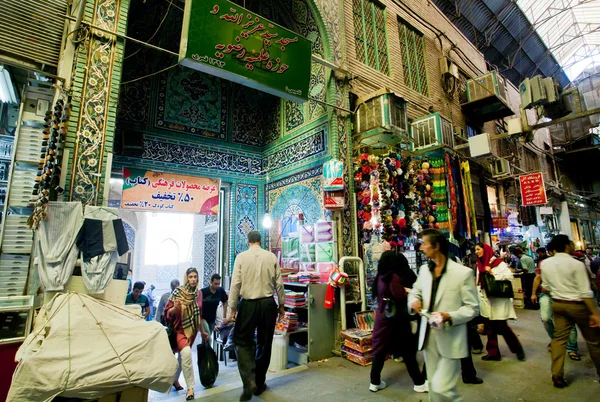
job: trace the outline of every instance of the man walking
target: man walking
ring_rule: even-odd
[[[234,264],[234,268],[230,293],[230,303],[231,311],[229,319],[236,320],[234,338],[238,360],[238,366],[243,385],[243,391],[239,401],[247,401],[252,398],[252,394],[259,395],[263,393],[267,387],[265,380],[271,357],[271,351],[278,310],[280,315],[284,315],[284,307],[285,295],[281,275],[276,255],[261,248],[261,234],[257,231],[248,232],[249,249],[237,255]],[[277,293],[279,309],[272,296]],[[255,329],[257,334],[256,344],[254,340]]]
[[[600,312],[594,300],[589,278],[585,265],[581,262],[574,259],[569,255],[569,238],[565,235],[557,235],[552,240],[556,252],[554,256],[543,261],[540,268],[543,288],[547,290],[553,299],[552,308],[555,331],[551,344],[552,364],[552,380],[556,388],[563,388],[568,385],[564,378],[564,367],[565,351],[572,325],[577,324],[587,344],[590,356],[595,365],[600,381]]]
[[[178,279],[173,279],[170,283],[171,292],[167,292],[162,295],[157,308],[156,317],[155,317],[158,322],[162,324],[163,323],[164,311],[167,302],[170,296],[176,288],[180,286],[180,283]]]
[[[460,373],[460,359],[468,356],[470,352],[467,340],[467,323],[478,315],[479,308],[475,284],[472,270],[448,259],[448,241],[439,230],[427,229],[421,233],[423,241],[421,250],[432,261],[421,267],[418,278],[410,292],[408,300],[409,308],[422,315],[419,337],[419,350],[425,348],[426,369],[429,381],[429,401],[461,401],[456,386]]]
[[[522,278],[522,283],[524,294],[524,298],[525,308],[530,309],[537,309],[537,306],[532,303],[531,299],[533,284],[534,279],[536,275],[536,267],[533,258],[524,253],[524,252],[519,246],[515,250],[515,254],[519,259],[519,268],[524,271]]]

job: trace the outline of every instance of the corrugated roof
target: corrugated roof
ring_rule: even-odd
[[[445,0],[434,0],[434,2],[459,29],[470,40],[483,52],[487,61],[498,68],[501,73],[517,87],[526,78],[541,74],[546,77],[552,76],[564,87],[568,85],[570,80],[564,72],[554,54],[548,50],[546,43],[534,28],[528,18],[514,0],[473,0],[467,1]]]
[[[517,4],[531,23],[548,48],[562,67],[569,78],[573,80],[584,70],[596,64],[600,64],[600,0],[518,0]]]

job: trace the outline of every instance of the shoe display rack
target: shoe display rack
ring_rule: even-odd
[[[24,295],[26,289],[33,244],[33,233],[27,224],[28,219],[32,213],[38,198],[32,194],[35,183],[39,181],[39,170],[44,156],[41,155],[42,145],[48,135],[47,112],[51,110],[53,94],[52,82],[41,81],[30,78],[27,82],[20,107],[7,180],[6,192],[4,196],[3,215],[0,231],[0,297]]]

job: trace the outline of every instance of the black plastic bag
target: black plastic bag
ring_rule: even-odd
[[[200,381],[203,386],[207,388],[212,387],[217,378],[219,370],[219,365],[216,353],[206,341],[197,345],[198,359],[198,365]]]

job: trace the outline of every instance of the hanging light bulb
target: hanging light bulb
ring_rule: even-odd
[[[265,213],[262,223],[263,227],[266,229],[267,229],[271,228],[272,224],[272,220],[269,213]]]

